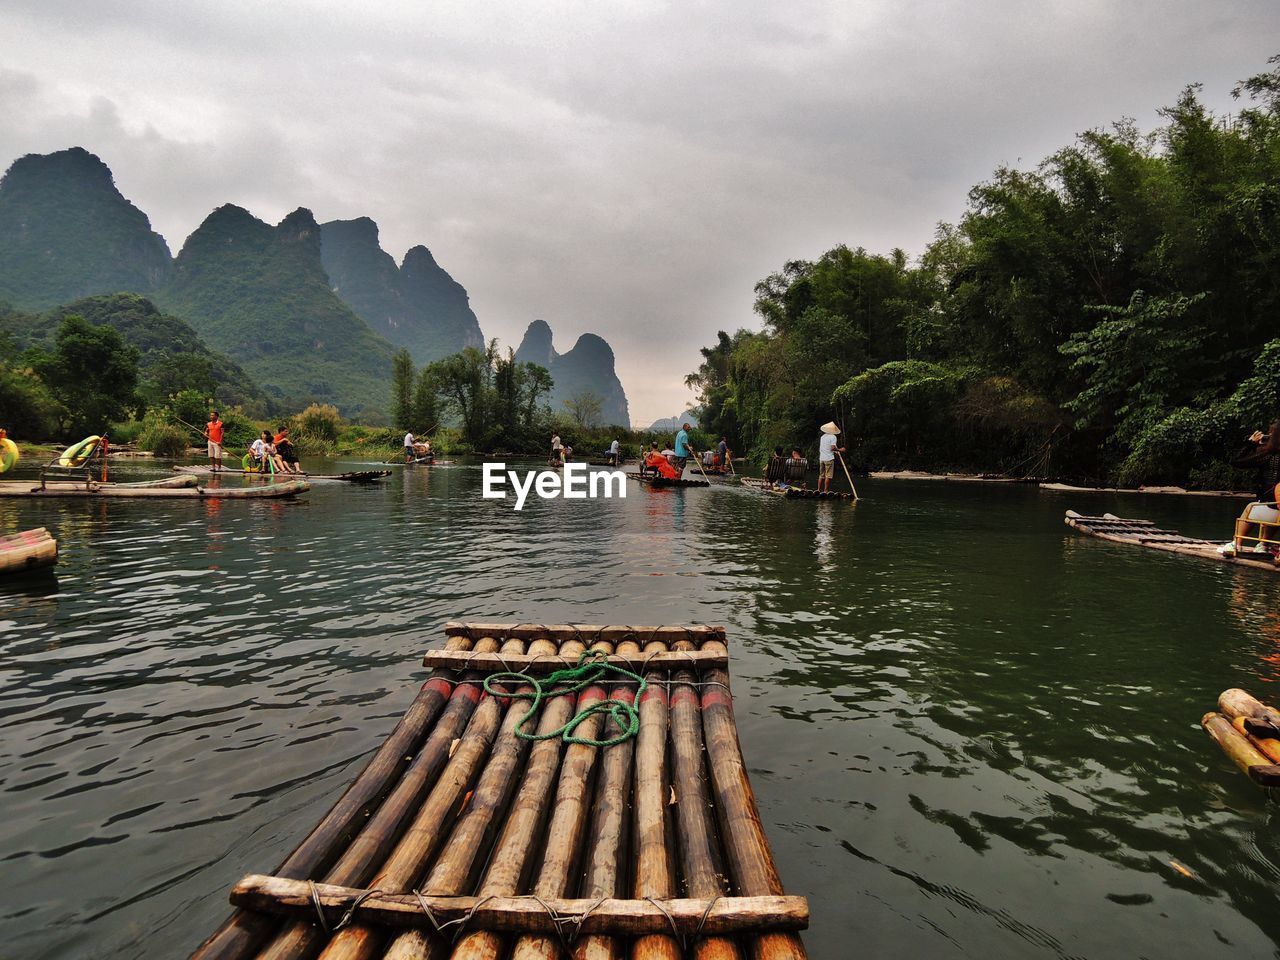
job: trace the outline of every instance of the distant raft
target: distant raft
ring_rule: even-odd
[[[20,573],[50,567],[56,564],[58,557],[57,541],[51,536],[45,528],[38,528],[0,537],[0,575]]]
[[[1232,688],[1223,692],[1218,699],[1218,710],[1204,715],[1200,723],[1229,758],[1258,785],[1269,788],[1280,787],[1280,711],[1259,701],[1242,689]]]
[[[759,478],[743,477],[741,481],[743,485],[755,489],[774,495],[790,499],[851,500],[854,499],[851,493],[839,491],[820,491],[810,488],[791,486],[781,487]]]
[[[655,474],[641,474],[637,472],[633,472],[626,475],[631,478],[652,488],[679,487],[710,487],[710,482],[704,479],[682,477],[678,478],[670,478]]]
[[[802,960],[806,955],[798,933],[809,924],[807,900],[785,895],[757,809],[735,727],[724,627],[552,624],[446,623],[446,644],[423,658],[432,671],[395,729],[329,812],[271,876],[247,875],[229,891],[236,912],[194,954],[195,960],[264,957],[405,958],[644,958],[760,958]]]
[[[1183,536],[1175,531],[1161,529],[1150,520],[1121,518],[1109,513],[1101,516],[1086,516],[1068,509],[1064,523],[1082,533],[1099,539],[1209,560],[1276,572],[1280,571],[1271,552],[1253,552],[1249,550],[1229,549],[1224,552],[1224,543]]]
[[[200,476],[242,476],[265,479],[305,479],[309,482],[342,482],[365,483],[389,477],[392,471],[385,470],[351,471],[333,475],[302,473],[290,473],[280,472],[274,474],[257,470],[243,470],[238,468],[224,469],[216,471],[209,466],[197,465],[176,465],[172,468],[175,472]]]

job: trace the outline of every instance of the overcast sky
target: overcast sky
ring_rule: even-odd
[[[1275,0],[1142,0],[789,2],[506,2],[261,2],[0,0],[0,167],[25,154],[82,145],[111,166],[121,191],[147,214],[174,252],[214,207],[230,201],[273,223],[301,205],[323,220],[368,215],[380,223],[383,246],[397,259],[419,242],[467,289],[485,334],[514,345],[534,317],[550,321],[561,353],[586,331],[609,339],[638,424],[677,414],[691,398],[682,382],[718,329],[758,325],[751,309],[753,284],[789,259],[815,257],[838,243],[919,254],[940,222],[959,218],[969,189],[1002,163],[1032,165],[1082,131],[1130,115],[1149,128],[1187,82],[1202,82],[1210,105],[1231,110],[1230,87],[1280,51],[1280,15]]]

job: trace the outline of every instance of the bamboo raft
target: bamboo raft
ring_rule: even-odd
[[[627,476],[653,488],[678,487],[710,487],[709,480],[684,477],[674,479],[655,474],[641,474],[637,472],[627,473]]]
[[[194,960],[321,958],[572,960],[745,960],[795,960],[806,956],[797,932],[808,925],[807,901],[785,895],[762,827],[739,746],[729,685],[727,643],[723,627],[536,625],[453,622],[445,625],[446,643],[423,660],[434,669],[400,722],[335,805],[272,876],[247,875],[229,893],[237,911],[193,954]],[[620,741],[604,747],[552,737],[531,743],[516,732],[527,711],[528,680],[493,675],[509,669],[533,674],[575,663],[587,649],[643,677],[648,686],[638,698],[636,683],[615,673],[572,694],[546,698],[536,719],[538,734],[554,733],[577,714],[609,697],[638,712],[637,736],[621,738],[628,716],[589,712],[572,732],[577,739]],[[503,684],[490,696],[481,686],[486,677]]]
[[[45,528],[38,528],[0,537],[0,574],[14,574],[54,566],[58,558],[58,549],[57,542]]]
[[[1105,540],[1224,563],[1241,565],[1256,569],[1279,571],[1269,553],[1252,554],[1243,551],[1228,557],[1221,552],[1222,543],[1183,536],[1177,532],[1159,528],[1150,520],[1121,518],[1108,513],[1101,516],[1085,516],[1068,509],[1065,518],[1066,524],[1084,534]]]
[[[853,500],[852,493],[837,491],[819,491],[814,489],[789,486],[780,488],[769,482],[758,478],[744,477],[741,482],[747,486],[774,495],[791,499]]]
[[[1262,703],[1241,689],[1235,688],[1223,691],[1218,700],[1218,710],[1204,715],[1200,723],[1228,757],[1258,785],[1269,788],[1280,787],[1280,711]]]
[[[251,487],[210,487],[200,486],[196,477],[191,475],[181,475],[142,483],[123,483],[76,480],[18,481],[0,481],[0,497],[61,498],[85,497],[108,498],[230,499],[249,499],[294,497],[311,489],[306,481],[279,482]]]
[[[312,482],[349,482],[362,483],[376,481],[390,476],[392,471],[383,470],[352,471],[331,475],[302,473],[266,473],[256,470],[244,470],[239,468],[216,471],[207,466],[197,465],[176,465],[171,468],[177,473],[201,476],[217,476],[224,475],[268,479],[285,479],[300,478]]]

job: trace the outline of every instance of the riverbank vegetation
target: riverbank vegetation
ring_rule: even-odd
[[[968,210],[957,225],[941,225],[932,244],[912,264],[899,249],[883,255],[841,245],[813,261],[795,260],[757,284],[755,307],[764,329],[722,333],[687,382],[701,393],[704,425],[760,458],[776,444],[814,443],[817,425],[835,415],[844,425],[862,466],[968,470],[1117,481],[1226,485],[1235,480],[1227,463],[1249,433],[1280,417],[1280,60],[1269,70],[1237,85],[1240,112],[1226,117],[1208,111],[1193,85],[1162,113],[1164,125],[1145,134],[1129,119],[1083,135],[1030,170],[1002,168],[970,192]]]

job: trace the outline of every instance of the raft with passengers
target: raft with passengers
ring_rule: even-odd
[[[229,887],[234,913],[193,955],[193,960],[259,957],[508,957],[514,960],[554,957],[762,957],[797,960],[806,956],[799,932],[809,924],[808,902],[784,892],[758,812],[734,722],[725,630],[717,626],[543,625],[451,622],[445,625],[446,644],[423,658],[431,672],[398,725],[325,817],[271,875],[250,874]]]

